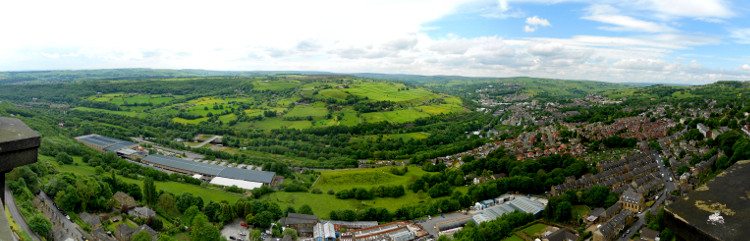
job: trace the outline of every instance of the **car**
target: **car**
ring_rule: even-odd
[[[446,218],[445,217],[442,213],[441,216],[442,218]]]
[[[428,219],[431,220],[431,216],[428,215]]]
[[[232,236],[230,236],[229,239],[232,240],[236,240],[236,237]]]
[[[242,227],[246,227],[248,225],[246,223],[242,222],[241,225]]]
[[[71,219],[69,215],[67,215],[64,217],[68,220],[72,220]]]
[[[241,236],[245,236],[248,234],[244,232],[240,232],[239,235]]]

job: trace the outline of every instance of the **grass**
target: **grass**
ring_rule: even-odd
[[[511,236],[506,238],[502,239],[502,241],[526,241],[515,234]]]
[[[582,217],[589,213],[590,212],[590,208],[588,206],[584,205],[574,205],[572,208],[572,213],[573,217],[577,218],[578,217]]]
[[[253,83],[253,90],[279,90],[290,89],[298,87],[299,85],[298,83],[283,81],[275,81],[263,82],[259,81]]]
[[[309,105],[297,105],[283,117],[309,117],[307,116],[316,117],[325,117],[328,113],[328,109],[326,108],[324,103],[319,102]]]
[[[286,128],[293,129],[304,129],[312,127],[312,122],[307,120],[299,121],[287,121],[283,120],[279,117],[272,118],[266,118],[261,121],[258,121],[251,124],[252,127],[259,129],[266,130]]]
[[[349,189],[355,187],[366,188],[370,188],[382,185],[405,185],[426,173],[420,168],[415,166],[411,166],[406,174],[402,176],[395,175],[390,172],[390,167],[384,167],[368,169],[335,170],[327,171],[321,171],[321,175],[319,179],[312,188],[319,188],[325,192],[329,190],[339,191],[345,189]]]
[[[164,182],[156,181],[155,184],[158,190],[163,190],[171,192],[176,195],[179,195],[186,192],[202,197],[207,204],[210,201],[219,202],[223,200],[229,201],[229,203],[233,203],[243,196],[240,195],[206,187],[170,181]],[[56,162],[53,157],[40,155],[39,158],[50,162],[54,166],[61,172],[66,172],[73,173],[80,176],[90,176],[97,175],[94,167],[89,166],[83,162],[79,156],[73,156],[74,162],[72,165],[61,165]],[[127,183],[135,183],[142,187],[143,181],[129,178],[118,175],[118,177]]]
[[[328,190],[338,191],[355,187],[368,189],[374,187],[382,185],[402,185],[406,188],[408,184],[426,173],[418,167],[412,166],[404,176],[398,176],[390,173],[390,167],[385,167],[368,169],[335,170],[325,171],[321,171],[321,176],[313,186],[312,189],[319,188],[324,194],[276,192],[262,197],[264,199],[275,202],[284,207],[289,206],[298,208],[305,204],[309,205],[315,213],[323,218],[327,218],[330,212],[334,210],[343,209],[361,210],[369,207],[386,208],[393,211],[402,206],[408,206],[430,201],[432,199],[425,193],[418,194],[407,190],[404,196],[397,198],[376,198],[372,200],[338,199],[333,195],[327,194]],[[456,188],[456,190],[466,192],[465,188]]]
[[[198,124],[201,122],[206,121],[210,118],[206,117],[190,120],[177,117],[174,117],[173,120],[175,122],[185,124]]]
[[[325,90],[321,90],[318,92],[319,94],[324,96],[342,100],[345,100],[347,96],[351,95],[350,94],[345,92],[347,90],[345,89],[323,89]]]
[[[393,111],[383,112],[375,112],[360,114],[369,122],[374,122],[387,121],[395,123],[403,123],[430,116],[429,114],[419,111],[413,108],[409,108],[407,109],[401,109]]]
[[[99,109],[86,107],[76,107],[72,109],[74,110],[96,112],[112,114],[121,115],[131,117],[139,117],[140,115],[141,114],[135,112],[129,111],[115,111],[103,109]]]
[[[547,225],[539,223],[537,223],[522,230],[522,232],[526,233],[528,236],[532,236],[537,233],[541,232],[543,230],[548,227]]]
[[[399,83],[375,82],[364,82],[362,83],[354,84],[349,88],[344,90],[350,94],[368,98],[368,99],[376,101],[390,101],[408,103],[416,103],[437,97],[439,96],[425,89],[419,88],[410,88],[409,90],[405,90],[406,86]]]
[[[383,139],[386,140],[392,140],[401,139],[405,141],[411,140],[414,139],[418,140],[427,138],[431,134],[427,132],[413,132],[411,133],[389,134],[383,135]],[[364,138],[371,139],[375,139],[379,137],[378,135],[369,135]]]

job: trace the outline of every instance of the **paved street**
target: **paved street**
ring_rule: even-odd
[[[37,233],[32,232],[27,224],[25,220],[20,213],[20,211],[17,206],[15,202],[14,198],[9,188],[6,183],[4,189],[6,201],[5,199],[5,205],[7,206],[10,213],[12,217],[25,232],[29,234],[33,240],[37,241],[42,239],[35,234]]]
[[[84,240],[84,238],[89,239],[87,234],[76,224],[70,220],[66,219],[65,215],[53,205],[53,201],[43,192],[36,196],[43,202],[38,204],[37,208],[51,221],[53,225],[54,235],[54,240],[66,240],[70,239],[75,240]]]
[[[618,237],[618,241],[627,241],[632,234],[637,231],[644,227],[645,221],[645,215],[646,211],[650,211],[655,215],[663,203],[667,195],[672,192],[675,188],[674,177],[672,177],[670,169],[664,166],[664,161],[660,155],[656,154],[655,156],[660,168],[660,172],[664,175],[663,179],[665,184],[664,190],[658,193],[659,197],[652,206],[643,211],[642,213],[637,215],[639,219],[629,228],[630,232],[623,238],[622,236]],[[669,180],[672,178],[672,181]]]

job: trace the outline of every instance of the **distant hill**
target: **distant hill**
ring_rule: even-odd
[[[17,84],[40,83],[63,82],[85,81],[98,80],[124,80],[147,79],[182,78],[189,77],[206,77],[229,76],[241,76],[245,77],[252,76],[262,76],[274,74],[331,74],[326,72],[304,71],[219,71],[192,69],[164,69],[131,68],[127,69],[109,69],[87,70],[59,70],[37,71],[22,71],[0,72],[0,84]]]

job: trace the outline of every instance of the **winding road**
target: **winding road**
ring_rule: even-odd
[[[37,234],[30,230],[28,225],[22,215],[16,204],[13,196],[9,188],[6,183],[4,188],[5,194],[5,205],[7,206],[10,213],[12,217],[21,228],[24,231],[31,236],[32,239],[36,241],[41,240],[41,238],[37,236]]]

